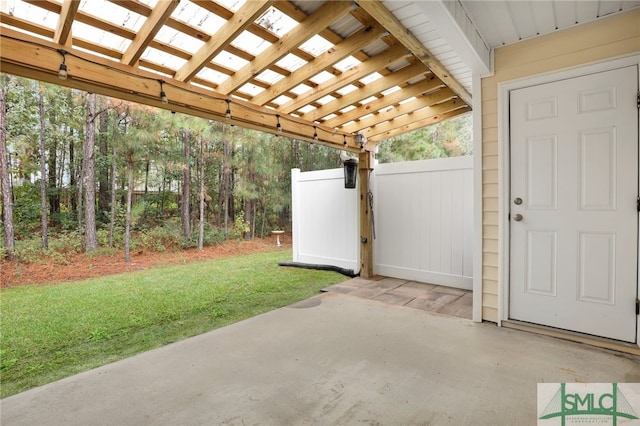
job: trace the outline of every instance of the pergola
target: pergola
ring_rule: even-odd
[[[378,0],[355,1],[187,0],[8,0],[0,13],[0,71],[249,128],[325,145],[359,154],[361,191],[366,196],[371,157],[378,141],[430,125],[470,111],[471,95],[415,36]],[[362,272],[364,276],[371,273],[371,231],[364,201],[361,206]]]

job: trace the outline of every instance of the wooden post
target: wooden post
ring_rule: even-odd
[[[359,153],[358,169],[360,185],[360,276],[364,278],[369,278],[373,276],[373,244],[372,221],[372,214],[369,203],[369,179],[370,171],[373,170],[373,153],[369,151]]]

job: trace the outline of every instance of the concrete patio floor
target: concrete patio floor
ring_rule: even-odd
[[[327,292],[302,302],[13,396],[0,401],[0,422],[3,426],[22,425],[250,425],[535,425],[537,416],[536,389],[539,382],[640,382],[640,357],[605,350],[557,339],[425,311],[335,292]]]

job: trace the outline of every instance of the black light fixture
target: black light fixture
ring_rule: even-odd
[[[350,158],[343,161],[344,173],[344,180],[346,189],[351,189],[356,188],[357,175],[358,167],[358,161],[354,158]]]
[[[314,141],[318,141],[319,139],[317,131],[317,127],[315,126],[313,126],[314,130],[313,139]]]
[[[163,80],[158,80],[160,84],[160,94],[161,102],[166,105],[167,103],[168,105],[168,98],[163,88]]]
[[[348,144],[346,139],[346,135],[343,134],[343,145],[346,147]]]
[[[58,53],[62,54],[62,62],[59,67],[58,77],[62,80],[66,80],[68,76],[68,71],[66,63],[66,51],[62,49],[57,49]]]
[[[227,108],[225,115],[226,118],[229,119],[231,118],[231,111],[230,106],[231,102],[228,98],[227,100],[226,98]]]
[[[282,133],[283,131],[282,126],[280,122],[280,115],[278,114],[276,114],[277,121],[277,125],[276,128],[278,133]]]

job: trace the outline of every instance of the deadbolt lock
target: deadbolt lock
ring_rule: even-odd
[[[522,203],[522,199],[518,197],[519,198],[515,198],[514,200],[514,204],[519,205],[523,204]]]

